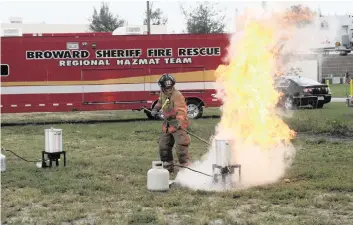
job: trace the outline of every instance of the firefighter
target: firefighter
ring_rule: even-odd
[[[159,117],[158,113],[161,109],[164,118],[169,121],[164,121],[162,125],[162,133],[159,138],[159,150],[160,158],[163,163],[165,169],[172,173],[174,172],[173,159],[173,155],[172,150],[175,143],[176,145],[176,151],[179,163],[184,166],[189,166],[191,163],[188,148],[191,140],[189,135],[185,131],[189,124],[187,113],[187,108],[184,97],[174,86],[176,82],[173,76],[169,74],[164,74],[159,78],[158,84],[161,88],[159,99],[156,105],[153,107],[151,115],[155,118]]]

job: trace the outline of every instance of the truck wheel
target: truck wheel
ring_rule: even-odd
[[[317,108],[323,108],[324,104],[322,103],[318,103],[317,106]]]
[[[201,117],[202,117],[203,112],[203,108],[200,101],[191,99],[193,100],[188,100],[186,101],[187,105],[187,114],[189,119],[197,119]]]

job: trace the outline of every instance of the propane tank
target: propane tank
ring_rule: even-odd
[[[6,159],[5,155],[4,155],[1,153],[0,152],[1,158],[1,172],[7,171],[6,170]]]
[[[167,191],[169,188],[169,171],[163,168],[163,162],[159,161],[153,161],[152,164],[152,168],[148,171],[147,176],[147,186],[148,190],[153,191]]]

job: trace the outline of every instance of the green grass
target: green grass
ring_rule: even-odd
[[[289,112],[290,117],[284,118],[285,122],[294,130],[300,132],[309,132],[314,134],[327,133],[327,134],[340,135],[353,136],[353,107],[348,107],[343,103],[338,103],[332,102],[324,105],[323,109],[306,109],[294,111]]]
[[[330,84],[329,87],[331,91],[332,97],[347,97],[349,94],[349,85],[347,84]]]
[[[289,111],[284,118],[285,122],[293,129],[300,132],[310,132],[316,134],[323,133],[353,136],[353,108],[345,106],[345,103],[340,103],[332,102],[324,105],[324,108],[320,109],[308,109]],[[150,123],[143,112],[119,111],[94,111],[92,112],[77,112],[57,113],[9,114],[2,115],[2,124],[15,123],[22,123],[26,124],[37,123],[42,123],[47,124],[49,128],[51,123],[65,123],[86,122],[94,121],[95,122],[117,122],[119,127],[121,122],[131,122]],[[191,129],[198,131],[204,130],[206,125],[206,131],[209,136],[214,132],[213,129],[219,120],[213,118],[221,116],[218,108],[209,108],[205,109],[204,116],[206,119],[200,119],[200,122],[192,123]],[[210,121],[206,118],[211,118]],[[205,120],[207,122],[201,122]]]
[[[1,208],[2,224],[175,224],[316,224],[353,224],[352,204],[353,200],[353,141],[349,132],[342,132],[342,126],[352,131],[353,109],[344,106],[344,103],[330,103],[322,109],[294,111],[292,117],[286,119],[290,126],[306,133],[293,140],[297,150],[296,160],[284,178],[290,179],[289,183],[282,180],[275,184],[239,191],[215,192],[195,191],[182,188],[174,188],[165,193],[150,193],[146,187],[146,175],[151,166],[152,161],[158,159],[157,140],[161,126],[159,121],[147,121],[143,113],[119,112],[99,112],[71,113],[48,115],[51,121],[73,121],[85,119],[119,120],[113,123],[79,124],[62,124],[53,126],[63,129],[63,145],[68,154],[67,167],[60,166],[49,169],[37,169],[34,163],[23,162],[7,151],[7,171],[2,173]],[[2,127],[1,145],[28,159],[39,159],[44,145],[44,129],[52,126],[48,125]],[[212,135],[219,118],[193,120],[191,130],[206,140]],[[2,123],[20,121],[45,121],[43,114],[28,117],[24,113],[22,116],[14,115],[3,115]],[[206,153],[206,145],[193,138],[190,150],[194,160]],[[205,115],[217,115],[219,110],[209,109]],[[327,138],[326,133],[337,134],[334,138]],[[138,117],[139,121],[126,121]]]

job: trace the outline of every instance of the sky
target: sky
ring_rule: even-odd
[[[98,10],[102,1],[65,1],[67,0],[57,1],[50,0],[42,1],[6,1],[0,0],[0,19],[2,23],[8,22],[10,17],[21,17],[24,23],[39,23],[44,22],[48,24],[88,24],[93,12],[95,6]],[[161,10],[168,19],[167,28],[168,32],[180,32],[185,29],[185,21],[180,9],[180,5],[184,5],[185,8],[190,9],[196,6],[197,1],[179,1],[163,0],[153,2],[153,7],[162,9]],[[128,21],[129,25],[142,25],[143,20],[146,7],[146,1],[136,0],[124,1],[116,0],[114,1],[107,1],[113,13]],[[323,14],[339,15],[348,13],[353,15],[353,5],[352,1],[301,1],[291,2],[286,1],[285,5],[298,4],[306,5],[316,11],[319,7]],[[226,16],[226,31],[233,30],[236,10],[240,13],[247,7],[261,7],[261,1],[220,1],[217,8],[221,11],[225,12]],[[274,7],[278,2],[267,1],[267,8]]]

